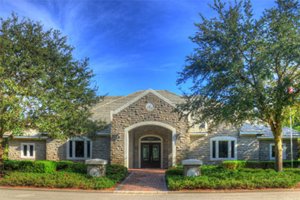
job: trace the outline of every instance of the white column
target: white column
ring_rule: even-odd
[[[175,166],[176,162],[176,130],[173,130],[172,135],[172,166]]]
[[[124,161],[125,167],[129,168],[127,167],[129,167],[128,162],[129,164],[128,159],[128,154],[129,154],[128,150],[129,146],[128,139],[128,132],[129,131],[125,130],[124,137]]]

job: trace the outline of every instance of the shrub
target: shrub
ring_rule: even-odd
[[[16,170],[24,172],[45,173],[52,173],[56,171],[56,163],[52,161],[21,161],[9,160],[5,160],[4,163],[4,169],[8,171]]]
[[[108,179],[107,177],[93,178],[83,174],[68,172],[58,172],[50,174],[42,173],[34,173],[14,172],[10,172],[0,180],[0,185],[11,186],[27,186],[40,187],[63,188],[68,188],[91,189],[101,189],[113,187],[115,185],[115,181]]]
[[[246,165],[246,161],[236,160],[232,160],[234,161],[224,161],[222,162],[222,166],[227,169],[235,170],[237,169],[244,168]]]
[[[66,160],[62,160],[64,161],[57,161],[56,167],[57,171],[64,170],[71,168],[71,166],[74,162]]]
[[[250,168],[255,168],[270,169],[274,169],[275,163],[274,161],[247,161],[245,167]],[[283,166],[287,168],[291,167],[291,161],[289,160],[284,160],[283,162]],[[292,162],[294,163],[293,164],[296,169],[300,164],[300,161],[296,160]]]
[[[111,164],[113,165],[107,165],[106,171],[106,175],[108,179],[109,178],[117,182],[119,182],[123,180],[127,176],[128,172],[127,168],[121,165]]]
[[[179,173],[182,169],[178,169],[176,170],[172,168],[166,171],[166,175],[167,185],[170,190],[195,189],[247,189],[270,188],[289,188],[295,186],[300,180],[300,169],[287,169],[283,172],[277,172],[272,169],[267,169],[241,168],[234,170],[230,170],[226,168],[222,167],[214,166],[201,166],[202,175],[197,177],[185,177]]]
[[[58,161],[57,164],[57,170],[60,171],[73,172],[77,173],[81,173],[86,174],[87,170],[87,166],[83,163],[78,162],[66,161]]]
[[[247,161],[235,160],[233,161],[223,161],[221,165],[223,167],[227,169],[231,169],[234,170],[242,168],[252,168],[259,169],[257,168],[266,169],[274,169],[275,165],[275,162],[273,161]],[[283,162],[283,166],[286,168],[290,168],[291,166],[291,161],[289,160],[284,160]],[[293,165],[296,169],[300,164],[300,161],[296,160],[297,161],[293,161]]]
[[[167,175],[165,176],[175,176],[179,175],[179,176],[183,175],[183,167],[173,167],[169,169],[168,169],[165,174]]]
[[[11,171],[15,170],[19,170],[19,167],[20,161],[10,160],[5,160],[3,161],[4,165],[4,170]]]

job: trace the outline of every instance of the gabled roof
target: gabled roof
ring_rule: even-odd
[[[159,90],[147,89],[149,90],[144,90],[133,93],[126,96],[110,96],[104,97],[103,101],[100,102],[96,105],[91,110],[93,114],[92,119],[97,120],[103,120],[110,124],[111,120],[111,113],[115,114],[119,112],[137,101],[146,95],[150,93],[157,96],[159,98],[160,98],[170,105],[175,106],[176,104],[183,103],[183,100],[184,101],[182,97],[176,94],[170,92],[166,90]]]

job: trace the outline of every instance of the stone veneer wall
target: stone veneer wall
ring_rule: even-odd
[[[62,160],[67,160],[67,140],[52,139],[48,139],[47,142],[46,148],[46,152],[47,156],[46,155],[47,160],[55,160],[53,161]],[[104,159],[108,161],[110,161],[110,137],[108,136],[96,136],[92,141],[92,158],[99,158]]]
[[[237,149],[238,155],[237,159],[240,160],[259,160],[259,141],[256,136],[241,136],[237,138]]]
[[[106,161],[110,162],[110,136],[97,136],[96,138],[92,140],[92,158],[98,158],[108,160]]]
[[[218,129],[210,131],[207,136],[195,136],[191,135],[190,151],[188,155],[188,158],[194,158],[203,160],[204,163],[209,164],[218,163],[222,161],[211,161],[210,158],[210,139],[214,137],[223,136],[228,136],[235,137],[237,140],[237,159],[244,160],[258,160],[259,158],[259,142],[256,138],[256,136],[246,136],[240,137],[237,130],[233,128],[227,127],[219,127]]]
[[[162,99],[151,93],[149,93],[140,99],[124,109],[118,113],[113,115],[112,125],[112,129],[111,152],[111,162],[116,164],[120,164],[124,165],[124,129],[132,125],[140,122],[153,121],[161,122],[169,125],[175,128],[177,133],[176,136],[176,162],[179,163],[186,155],[189,149],[190,138],[187,132],[187,124],[188,124],[186,119],[179,119],[179,115],[174,112],[174,107],[169,104]],[[150,101],[155,107],[153,111],[147,111],[145,107]]]
[[[46,144],[45,140],[29,140],[21,139],[23,140],[16,139],[12,139],[14,140],[9,140],[8,144],[9,146],[9,150],[8,155],[9,159],[14,160],[25,160],[23,159],[30,160],[45,160],[46,158]],[[35,144],[35,158],[21,158],[21,144],[23,143],[31,143]]]
[[[270,160],[270,154],[269,156],[270,148],[270,144],[274,144],[274,141],[272,140],[260,140],[259,143],[260,144],[259,157],[260,160]],[[288,139],[283,139],[283,143],[285,143],[287,148],[286,150],[287,160],[289,160],[291,159],[291,155],[290,150],[291,152],[290,140]],[[298,159],[298,148],[297,139],[296,139],[294,140],[293,141],[293,155],[294,159]]]
[[[66,145],[67,140],[51,139],[47,139],[46,148],[46,159],[49,160],[57,161],[60,160],[65,160],[67,159],[66,154]]]

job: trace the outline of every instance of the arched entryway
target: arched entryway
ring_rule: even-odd
[[[176,154],[176,148],[175,144],[176,138],[176,129],[169,125],[164,123],[158,122],[142,122],[133,125],[125,129],[124,140],[124,150],[125,166],[132,168],[167,168],[175,164]]]

